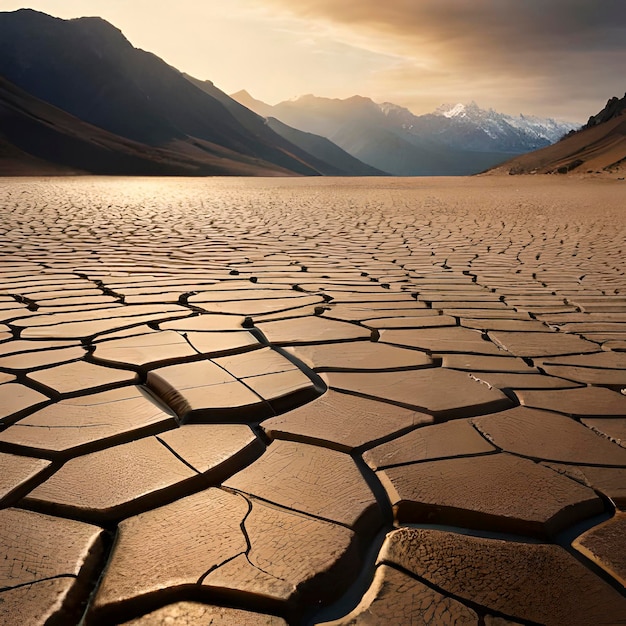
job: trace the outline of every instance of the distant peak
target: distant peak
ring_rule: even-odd
[[[412,117],[413,113],[405,107],[389,102],[384,102],[379,104],[378,103],[378,107],[383,114],[387,116],[393,113],[400,114],[411,115]]]
[[[445,117],[449,118],[458,117],[462,117],[466,115],[466,107],[463,103],[458,103],[454,105],[443,105],[437,109],[437,113]]]
[[[310,93],[293,97],[283,102],[290,103],[310,104],[317,103],[328,103],[359,104],[374,105],[373,101],[367,97],[356,95],[346,98],[333,98],[318,96]]]
[[[47,14],[41,11],[38,11],[34,9],[28,8],[21,8],[14,11],[13,12],[13,13],[20,14],[32,14],[45,15],[49,17],[52,17]]]
[[[483,112],[481,108],[477,105],[475,101],[473,101],[468,104],[458,103],[453,105],[451,104],[446,104],[442,105],[435,110],[434,114],[446,117],[447,118],[463,118]]]
[[[249,108],[257,105],[260,106],[266,107],[270,106],[252,96],[247,90],[243,89],[231,94],[230,93],[230,97],[240,103]]]

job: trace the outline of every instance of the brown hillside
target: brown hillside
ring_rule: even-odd
[[[555,144],[510,160],[488,172],[490,173],[526,174],[549,173],[569,174],[567,173],[586,174],[599,173],[621,175],[626,172],[626,110],[621,109],[608,119],[599,123],[589,124],[579,131],[571,134]],[[606,109],[589,120],[599,119]]]

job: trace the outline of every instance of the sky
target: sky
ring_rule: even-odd
[[[626,0],[157,0],[41,0],[29,2],[0,0],[0,11],[33,8],[61,18],[100,16],[118,27],[134,46],[154,53],[173,66],[200,79],[209,80],[228,94],[245,88],[254,97],[271,104],[309,93],[330,98],[346,98],[356,94],[405,106],[417,114],[431,112],[440,105],[475,101],[479,106],[510,114],[536,115],[583,122],[602,108],[609,97],[625,95],[626,87]]]

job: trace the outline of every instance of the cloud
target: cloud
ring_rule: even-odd
[[[322,21],[343,29],[346,37],[357,36],[375,49],[405,56],[405,89],[411,80],[421,80],[424,88],[429,87],[438,92],[445,92],[455,86],[481,87],[486,96],[497,96],[498,90],[508,92],[507,97],[528,100],[531,94],[551,108],[550,100],[572,100],[566,109],[580,112],[592,101],[602,102],[612,95],[620,95],[624,91],[623,70],[626,63],[626,2],[619,0],[430,0],[308,0],[265,0],[266,5],[280,8],[304,19]],[[397,71],[388,75],[389,82],[401,83]],[[430,69],[431,75],[424,74],[424,68]]]
[[[339,3],[334,0],[300,0],[296,3],[286,0],[266,0],[268,4],[282,5],[301,17],[320,18],[352,26],[365,26],[385,31],[401,37],[413,38],[419,44],[425,42],[448,46],[462,46],[475,53],[489,52],[523,54],[532,51],[543,51],[567,49],[576,50],[581,46],[591,49],[625,48],[624,35],[626,27],[626,4],[621,0],[555,0],[460,0],[345,0]]]

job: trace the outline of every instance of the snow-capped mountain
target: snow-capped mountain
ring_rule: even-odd
[[[459,103],[454,105],[444,105],[435,110],[435,115],[441,115],[452,120],[461,120],[475,124],[479,126],[494,139],[509,132],[512,128],[538,141],[545,141],[549,143],[555,143],[571,130],[577,129],[581,125],[570,122],[525,115],[513,116],[496,112],[492,109],[486,110],[480,108],[473,102],[467,105]]]
[[[440,112],[443,116],[448,118],[459,117],[468,117],[468,107],[461,103],[459,103],[451,107],[448,105],[442,105],[436,112],[436,113]]]
[[[458,149],[483,151],[523,153],[547,146],[557,141],[570,131],[579,127],[576,123],[525,115],[513,116],[497,112],[492,109],[481,109],[474,101],[468,104],[443,105],[430,114],[416,116],[406,109],[387,103],[380,105],[382,113],[399,123],[404,131],[440,142]]]

